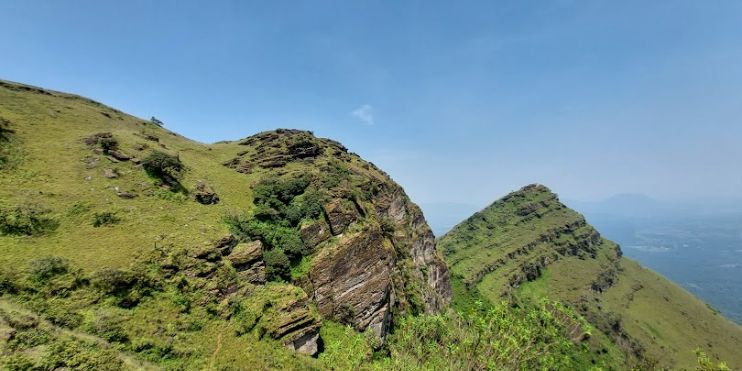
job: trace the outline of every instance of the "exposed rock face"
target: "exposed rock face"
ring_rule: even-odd
[[[410,247],[409,254],[417,271],[425,275],[424,279],[430,290],[422,290],[426,311],[438,311],[449,303],[452,295],[450,277],[447,266],[436,250],[435,238],[422,213],[418,206],[409,202],[401,188],[397,187],[386,196],[380,197],[376,205],[378,214],[390,219],[411,233],[405,234],[395,233],[393,240],[395,245],[400,244]]]
[[[262,259],[263,247],[261,241],[253,241],[249,243],[241,243],[235,246],[227,258],[231,262],[233,267],[238,271],[240,277],[244,280],[251,283],[265,283],[265,265]]]
[[[390,317],[390,296],[393,290],[391,277],[394,264],[394,250],[389,246],[385,246],[381,231],[376,230],[350,236],[344,240],[334,249],[316,257],[310,276],[314,293],[314,299],[317,303],[321,314],[325,317],[351,324],[360,332],[370,326],[377,335],[382,336],[386,333]]]
[[[332,202],[325,206],[325,211],[330,227],[332,235],[338,235],[343,233],[347,227],[358,219],[359,215],[352,202],[344,199],[334,199]]]
[[[302,225],[300,229],[300,233],[303,241],[312,249],[321,243],[325,241],[331,237],[330,229],[327,223],[323,218],[313,223]]]
[[[303,160],[311,161],[322,153],[322,149],[312,134],[304,131],[287,129],[279,129],[279,130],[261,133],[242,140],[238,144],[248,146],[254,146],[256,152],[246,157],[247,151],[242,153],[237,157],[224,163],[224,165],[244,173],[250,173],[255,167],[270,168],[281,168],[291,162]]]
[[[264,181],[260,193],[261,219],[270,221],[280,217],[284,226],[295,228],[308,251],[309,268],[305,275],[294,279],[293,284],[300,286],[316,304],[320,315],[352,326],[360,332],[370,328],[382,341],[389,330],[393,317],[409,313],[435,313],[445,307],[452,297],[449,273],[443,260],[436,250],[435,239],[419,208],[409,200],[404,191],[383,172],[334,141],[314,137],[311,133],[297,130],[279,130],[257,134],[237,143],[243,147],[234,158],[223,164],[241,173],[257,173]],[[254,262],[263,262],[239,245],[228,257],[240,274],[244,274],[243,266],[262,267]],[[287,346],[312,352],[317,339],[308,329],[299,337],[292,337]],[[291,222],[288,215],[307,208],[305,201],[321,209],[310,218],[299,216],[300,223]],[[282,248],[271,241],[266,241],[266,249]]]
[[[314,355],[318,353],[319,349],[318,343],[319,337],[319,329],[315,329],[312,331],[308,332],[295,340],[292,341],[286,345],[289,349],[297,352],[303,354],[310,355]]]

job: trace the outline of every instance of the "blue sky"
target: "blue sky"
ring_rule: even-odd
[[[268,128],[289,127],[308,129],[321,136],[334,138],[389,172],[416,201],[435,213],[443,205],[482,206],[510,191],[532,182],[544,183],[567,199],[592,200],[622,193],[639,193],[666,199],[742,198],[742,2],[738,1],[401,1],[70,1],[0,0],[0,78],[81,94],[142,117],[158,116],[170,129],[202,142],[240,138]]]

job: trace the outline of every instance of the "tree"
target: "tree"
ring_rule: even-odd
[[[160,120],[153,116],[152,116],[150,121],[154,124],[158,126],[163,127],[164,125],[164,123]]]
[[[161,180],[164,183],[174,188],[180,189],[181,187],[178,181],[182,175],[185,167],[178,157],[174,156],[158,151],[154,151],[142,161],[142,165],[147,174],[154,178]]]

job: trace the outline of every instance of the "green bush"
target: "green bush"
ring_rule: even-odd
[[[14,133],[14,132],[10,127],[10,122],[4,118],[0,117],[0,142],[6,142],[10,141],[10,135]]]
[[[124,367],[122,360],[117,357],[115,351],[103,348],[96,344],[81,341],[69,340],[65,340],[53,343],[47,350],[42,360],[43,369],[47,370],[64,369],[64,368],[78,370],[120,370]]]
[[[12,294],[17,293],[20,287],[19,283],[19,279],[20,275],[11,267],[3,267],[0,271],[0,295],[7,293]]]
[[[290,278],[290,263],[288,258],[282,250],[278,249],[263,251],[263,258],[266,268],[266,278],[269,280],[282,280]]]
[[[53,231],[60,225],[50,214],[50,210],[31,204],[27,204],[9,208],[0,209],[0,234],[7,235],[21,235],[32,236],[39,235]]]
[[[142,166],[149,176],[153,177],[174,188],[181,189],[182,187],[178,180],[182,177],[182,173],[185,169],[185,167],[178,157],[174,156],[158,151],[154,151],[142,161]]]
[[[102,137],[98,138],[98,142],[97,143],[98,145],[103,151],[107,153],[108,151],[115,150],[118,148],[118,142],[115,138],[111,137]]]
[[[59,306],[51,306],[45,310],[43,314],[43,317],[50,322],[58,326],[72,329],[77,327],[81,324],[83,320],[83,316],[78,313]]]
[[[268,222],[250,218],[245,216],[233,216],[225,218],[231,230],[234,235],[243,240],[260,240],[269,249],[281,248],[291,261],[296,261],[309,254],[309,249],[301,238],[299,231],[295,228],[287,227]]]
[[[398,327],[388,340],[388,347],[391,357],[384,359],[384,368],[404,370],[411,369],[458,369],[475,370],[491,369],[566,370],[580,369],[576,363],[580,353],[590,351],[574,343],[566,334],[575,321],[581,324],[583,331],[590,331],[589,326],[570,310],[558,303],[544,301],[538,305],[514,307],[507,303],[502,303],[489,308],[482,306],[477,310],[464,314],[451,314],[428,316],[406,317],[401,320]]]
[[[44,257],[30,262],[28,270],[29,278],[38,282],[44,282],[55,276],[61,275],[67,273],[69,269],[69,265],[67,261],[60,257],[50,256],[48,257]]]
[[[93,214],[93,219],[92,224],[95,228],[102,226],[110,226],[118,223],[121,219],[117,217],[115,212],[102,212]]]
[[[13,354],[0,359],[0,363],[4,364],[5,370],[12,371],[24,371],[33,370],[37,369],[37,368],[33,361],[22,354]]]
[[[138,305],[141,300],[161,288],[157,280],[152,278],[143,271],[127,271],[110,268],[105,268],[92,275],[91,279],[91,285],[105,295],[109,295],[116,298],[116,305],[125,308],[130,308]]]
[[[97,315],[85,326],[86,330],[110,342],[125,343],[129,341],[129,338],[121,324],[126,320],[124,318],[116,317],[105,313]]]

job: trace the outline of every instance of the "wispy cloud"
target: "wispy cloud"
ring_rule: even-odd
[[[360,120],[367,125],[374,125],[373,107],[368,104],[364,104],[351,112],[351,114]]]

